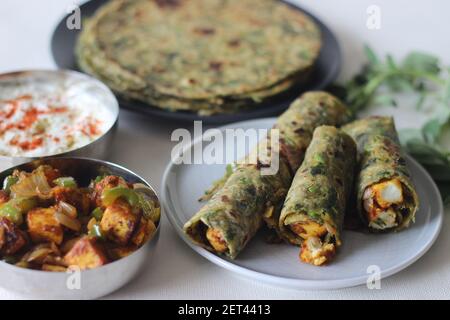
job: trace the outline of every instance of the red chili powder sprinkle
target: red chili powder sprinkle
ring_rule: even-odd
[[[98,121],[92,121],[86,124],[81,128],[81,132],[85,135],[90,137],[99,135],[101,132],[99,128],[100,121],[96,120]]]
[[[25,141],[18,143],[19,147],[23,150],[26,151],[33,150],[43,145],[43,139],[41,138],[36,138],[30,141]]]
[[[14,146],[19,144],[19,136],[15,135],[17,136],[15,136],[11,139],[9,143]]]
[[[5,127],[0,130],[0,135],[9,130],[13,128],[14,128],[15,125],[13,124],[7,124]]]
[[[15,99],[16,100],[30,100],[32,99],[32,95],[28,94],[27,94],[20,96]]]
[[[5,118],[8,119],[12,117],[16,112],[18,108],[18,104],[17,103],[13,103],[11,106],[11,109],[5,114]]]
[[[89,123],[89,130],[91,135],[97,135],[101,134],[101,133],[98,127],[98,123]]]
[[[8,119],[12,117],[16,112],[18,108],[18,101],[14,101],[14,100],[12,101],[8,101],[7,104],[8,104],[12,107],[7,111],[1,110],[0,113],[0,120]]]
[[[13,104],[17,103],[21,100],[31,100],[32,98],[32,96],[28,94],[24,95],[23,95],[10,100],[0,100],[2,102],[8,104]]]
[[[38,117],[39,112],[38,111],[36,108],[29,108],[31,109],[27,110],[22,120],[17,126],[18,129],[24,130],[31,127],[36,121]]]
[[[68,107],[64,106],[60,107],[54,107],[52,106],[49,111],[48,113],[50,114],[55,113],[63,113],[68,111]]]

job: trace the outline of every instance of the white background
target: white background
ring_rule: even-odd
[[[446,215],[442,232],[434,246],[423,258],[399,274],[382,280],[381,290],[368,290],[365,286],[333,291],[297,291],[271,287],[254,282],[240,279],[203,259],[188,248],[176,234],[167,220],[163,218],[161,235],[156,254],[144,272],[130,284],[106,298],[113,299],[371,299],[395,299],[406,298],[439,299],[450,298],[450,218]],[[338,0],[304,0],[296,1],[322,19],[336,34],[341,44],[344,57],[341,79],[345,79],[358,70],[363,60],[362,47],[365,42],[383,53],[388,52],[400,57],[414,48],[436,53],[445,63],[450,64],[449,20],[450,2],[445,0]],[[50,49],[50,39],[53,29],[71,4],[81,2],[68,0],[0,0],[0,72],[32,68],[55,68]],[[170,157],[171,146],[170,133],[181,124],[165,122],[155,118],[147,117],[121,110],[119,131],[113,149],[111,160],[127,167],[148,179],[159,191],[163,171]],[[366,9],[373,4],[378,5],[382,11],[381,30],[369,30],[366,26]],[[396,111],[395,116],[399,127],[418,124],[421,120]],[[0,288],[0,299],[18,299],[22,297]]]

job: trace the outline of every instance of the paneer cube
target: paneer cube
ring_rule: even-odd
[[[206,232],[206,237],[211,246],[213,247],[215,251],[219,253],[223,253],[227,251],[228,247],[226,242],[223,237],[220,231],[216,229],[212,228],[208,228]]]
[[[102,247],[98,243],[96,238],[92,237],[85,236],[77,241],[72,248],[64,257],[64,262],[68,267],[75,266],[82,270],[95,268],[106,264],[108,260],[104,252]]]
[[[24,247],[27,243],[26,234],[21,230],[12,222],[8,219],[3,217],[4,218],[0,218],[0,255],[10,255],[14,254]]]
[[[103,216],[100,223],[100,228],[103,234],[110,240],[121,245],[126,245],[130,240],[140,220],[141,216],[141,212],[133,212],[131,206],[125,201],[118,199],[112,205],[108,206],[104,212]]]
[[[32,241],[36,243],[45,242],[53,242],[58,245],[62,243],[63,239],[63,229],[61,225],[55,217],[55,208],[38,208],[32,210],[27,214],[27,218],[28,230],[31,237]]]
[[[403,202],[403,196],[402,183],[397,179],[394,179],[376,184],[372,186],[372,192],[374,193],[376,200],[380,207],[387,208],[393,204],[398,204]]]
[[[404,200],[402,183],[396,178],[375,184],[365,190],[363,196],[363,206],[365,211],[366,211],[369,222],[369,226],[373,229],[383,230],[396,227],[402,219],[402,214],[392,205],[401,204]]]
[[[304,262],[317,266],[319,266],[327,263],[334,257],[336,252],[336,248],[335,244],[331,243],[323,243],[319,238],[315,237],[310,237],[303,242],[301,251],[300,252],[300,259]]]
[[[156,226],[154,225],[153,221],[145,219],[146,218],[141,218],[141,220],[137,229],[131,240],[131,242],[135,245],[139,247],[146,243],[152,236],[156,230]]]
[[[317,223],[317,222],[310,220],[306,220],[308,221],[305,221],[294,223],[290,225],[289,226],[292,231],[299,236],[304,239],[306,239],[310,237],[322,237],[325,233],[326,235],[327,230],[325,226]]]

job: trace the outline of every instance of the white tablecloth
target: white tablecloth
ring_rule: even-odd
[[[133,282],[106,298],[113,299],[333,299],[411,299],[415,298],[436,299],[450,298],[450,219],[446,215],[442,233],[430,251],[416,263],[398,274],[382,280],[381,290],[369,290],[365,286],[333,291],[298,291],[272,287],[241,279],[207,261],[190,250],[178,237],[166,218],[163,218],[161,236],[157,251],[152,261],[148,261],[148,268]],[[344,79],[358,70],[363,60],[362,47],[365,42],[382,52],[390,52],[400,57],[411,50],[421,48],[437,54],[448,64],[450,63],[450,48],[448,41],[450,2],[445,0],[412,1],[406,0],[303,0],[298,2],[324,20],[339,38],[344,56],[344,63],[341,78]],[[55,68],[50,49],[50,36],[59,19],[66,13],[68,6],[77,1],[65,0],[1,0],[0,5],[0,72],[31,68]],[[113,148],[111,160],[124,165],[145,177],[159,190],[163,171],[170,157],[171,146],[170,133],[181,125],[121,110],[119,132]],[[381,10],[381,30],[371,30],[367,28],[367,8],[375,3]],[[396,119],[400,127],[419,121],[415,117],[399,116],[397,111]],[[0,288],[0,299],[18,299],[22,297]]]

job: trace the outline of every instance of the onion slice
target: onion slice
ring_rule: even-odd
[[[79,232],[81,229],[81,223],[76,219],[74,219],[58,211],[55,214],[55,218],[57,219],[59,223],[68,228],[77,232]]]
[[[52,190],[48,182],[44,172],[38,168],[28,175],[22,175],[17,183],[11,186],[11,190],[15,197],[25,197],[27,198],[37,196],[44,199],[48,199],[52,197]]]
[[[68,203],[63,201],[59,201],[58,206],[58,211],[64,214],[73,219],[76,219],[77,217],[77,210],[75,207]]]
[[[143,212],[145,218],[149,219],[155,224],[157,224],[160,218],[160,211],[159,202],[153,190],[147,186],[141,183],[137,183],[133,184],[133,190],[137,193],[139,200],[139,205]]]
[[[45,248],[37,248],[31,252],[26,261],[29,262],[33,262],[42,263],[45,258],[50,254],[54,252],[53,251],[51,248],[47,248],[43,247]]]

